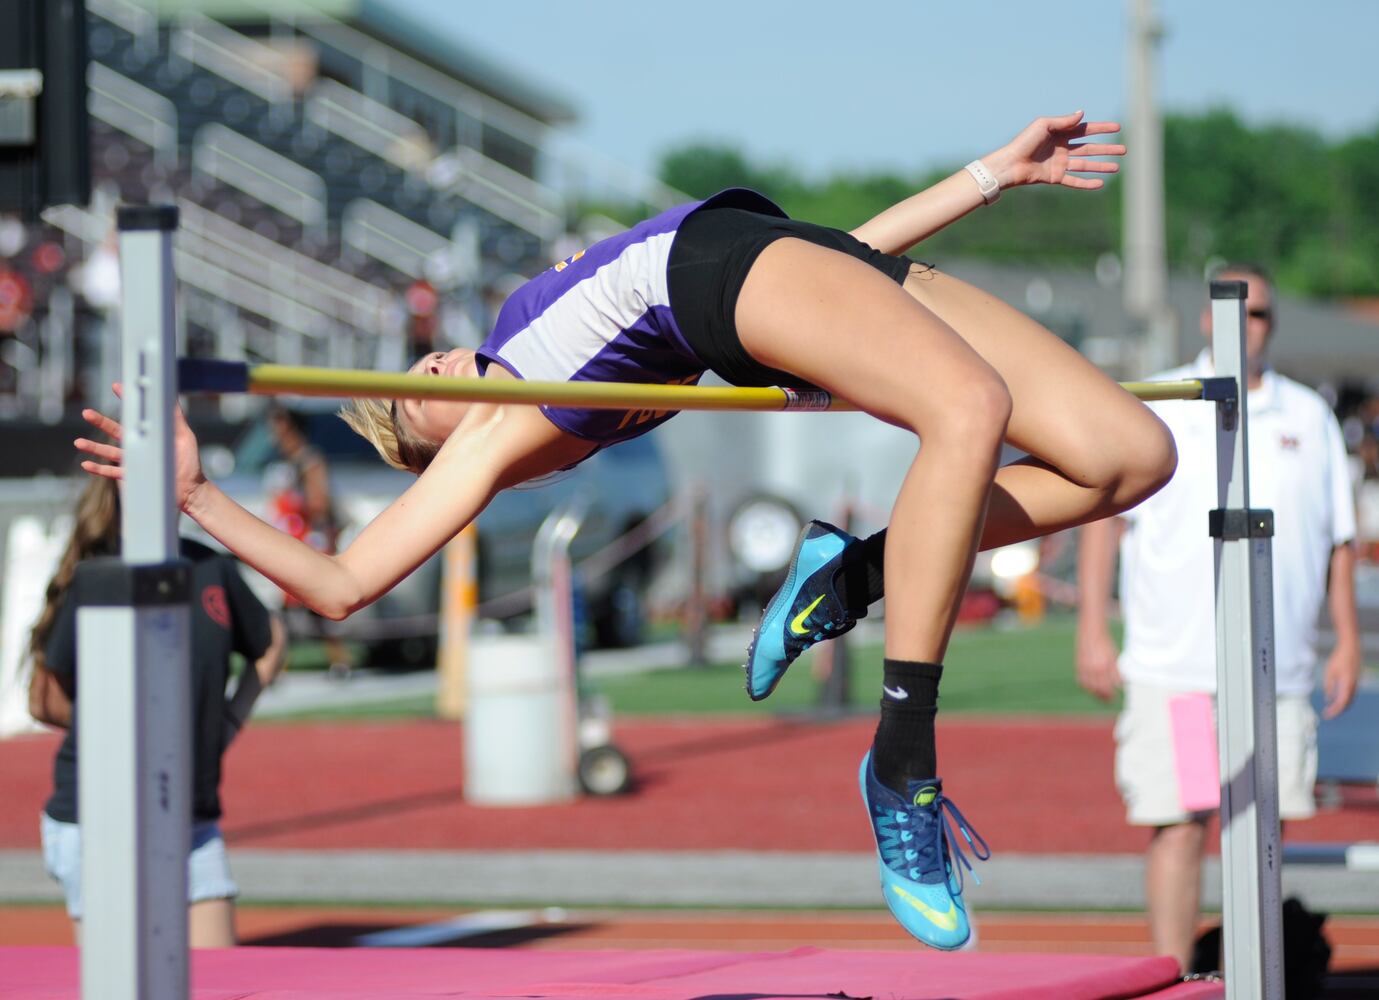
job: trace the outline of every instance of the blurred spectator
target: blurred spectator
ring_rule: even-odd
[[[218,821],[221,815],[219,792],[222,754],[245,723],[261,690],[273,681],[283,664],[284,634],[280,624],[257,601],[242,580],[236,562],[196,543],[182,540],[182,556],[192,562],[191,669],[193,763],[191,852],[188,859],[190,944],[194,947],[227,947],[236,944],[233,901],[239,890],[232,879]],[[36,720],[68,730],[54,761],[54,787],[40,820],[47,873],[62,885],[78,940],[83,909],[77,773],[77,603],[70,591],[79,564],[85,559],[119,553],[120,505],[117,485],[109,479],[91,479],[78,500],[72,536],[47,589],[44,608],[31,634],[30,647],[34,666],[29,692],[30,712]],[[231,653],[240,653],[248,661],[231,696],[227,696]],[[101,669],[98,651],[81,651],[85,670]]]
[[[13,335],[28,319],[33,309],[32,287],[23,275],[0,263],[0,332]]]
[[[436,289],[427,279],[416,279],[407,289],[404,294],[408,317],[409,354],[414,357],[435,350],[440,298]]]
[[[1357,448],[1357,454],[1360,460],[1360,477],[1362,481],[1379,479],[1379,437],[1371,430],[1367,430],[1362,436]]]
[[[1146,893],[1154,948],[1188,966],[1199,911],[1200,876],[1206,821],[1218,804],[1193,792],[1199,778],[1219,792],[1212,719],[1216,681],[1213,544],[1206,531],[1206,511],[1216,506],[1215,410],[1198,402],[1151,403],[1173,432],[1179,456],[1177,473],[1168,486],[1131,512],[1082,528],[1079,577],[1078,679],[1085,689],[1106,700],[1123,681],[1126,701],[1116,728],[1116,778],[1132,825],[1153,827],[1146,868]],[[1284,820],[1313,816],[1317,719],[1309,701],[1317,662],[1317,620],[1327,602],[1338,641],[1324,668],[1327,718],[1337,715],[1351,703],[1362,661],[1355,598],[1355,513],[1341,430],[1327,403],[1317,393],[1270,370],[1264,361],[1273,326],[1272,285],[1255,267],[1231,267],[1220,276],[1247,281],[1246,322],[1251,505],[1274,510],[1273,566],[1280,800]],[[1118,656],[1107,622],[1117,536],[1120,540],[1124,649]],[[1172,379],[1211,376],[1213,368],[1209,349],[1190,365],[1157,377]],[[1210,339],[1210,311],[1203,311],[1203,333]]]
[[[1361,465],[1361,477],[1356,489],[1357,534],[1360,558],[1366,562],[1379,563],[1379,438],[1368,432],[1361,440],[1358,450],[1358,458]]]
[[[308,424],[302,413],[275,405],[268,413],[269,428],[276,446],[285,463],[274,471],[285,472],[269,488],[270,519],[275,526],[326,554],[335,554],[340,528],[332,500],[328,466],[322,453],[309,443],[307,435]],[[331,630],[325,619],[298,604],[288,595],[288,606],[300,608],[313,624],[313,630],[324,642],[331,676],[341,679],[349,677],[352,671],[351,659],[345,645]]]

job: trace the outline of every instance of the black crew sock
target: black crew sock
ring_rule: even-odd
[[[884,586],[883,575],[886,528],[879,531],[846,550],[842,562],[843,599],[855,617],[862,617],[869,607],[884,596]]]
[[[868,606],[884,597],[884,552],[887,529],[883,528],[863,541],[862,546],[867,572]]]
[[[937,776],[935,730],[939,682],[943,671],[942,664],[888,659],[884,659],[884,682],[880,719],[873,743],[872,760],[876,776],[883,784],[904,795],[909,781],[931,779]]]

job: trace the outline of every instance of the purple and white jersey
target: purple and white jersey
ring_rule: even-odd
[[[480,373],[496,362],[519,378],[537,381],[604,381],[628,383],[696,384],[707,368],[682,336],[671,310],[666,272],[672,244],[680,225],[695,211],[709,205],[729,204],[775,215],[784,213],[757,193],[733,188],[704,201],[678,206],[598,243],[542,272],[515,291],[502,306],[493,330],[476,352]],[[543,412],[559,429],[605,446],[637,436],[668,420],[676,410],[613,410],[542,406]]]

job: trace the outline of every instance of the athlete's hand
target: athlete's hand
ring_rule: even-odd
[[[1104,628],[1098,631],[1078,631],[1075,658],[1077,679],[1080,686],[1100,700],[1109,701],[1122,684],[1117,665],[1118,650],[1109,632]]]
[[[94,409],[84,409],[81,416],[97,430],[109,438],[114,444],[78,437],[73,443],[78,450],[95,458],[82,461],[81,468],[90,474],[117,480],[123,480],[122,426],[118,421]],[[176,497],[179,507],[185,510],[195,491],[206,481],[200,464],[198,443],[187,422],[179,405],[174,408],[174,470]],[[116,395],[122,398],[122,386],[117,383],[113,387]]]
[[[1089,159],[1100,156],[1123,156],[1127,148],[1121,143],[1075,142],[1090,136],[1119,133],[1120,125],[1115,122],[1086,122],[1082,110],[1068,115],[1038,118],[1005,146],[982,159],[1003,187],[1042,183],[1096,191],[1104,186],[1103,178],[1077,176],[1082,173],[1109,174],[1119,171],[1119,163]]]

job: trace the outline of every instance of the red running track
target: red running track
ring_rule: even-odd
[[[224,783],[225,833],[233,846],[267,849],[574,849],[872,851],[856,789],[856,769],[875,725],[867,719],[827,723],[763,719],[618,720],[616,740],[632,759],[640,787],[636,795],[537,808],[477,808],[463,802],[460,726],[431,721],[251,725],[229,753]],[[1112,779],[1111,721],[952,717],[939,721],[939,752],[946,789],[998,853],[1140,853],[1148,833],[1127,827]],[[48,791],[56,737],[44,734],[0,743],[0,848],[37,848],[38,816]],[[1379,803],[1370,787],[1313,820],[1288,825],[1289,841],[1342,841],[1372,838],[1379,819]]]

